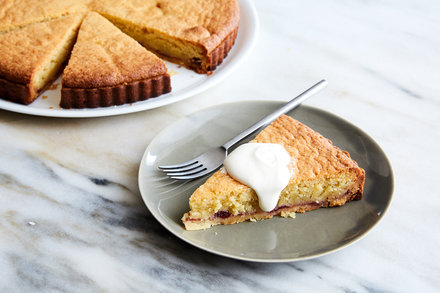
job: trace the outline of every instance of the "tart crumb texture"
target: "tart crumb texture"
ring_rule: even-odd
[[[78,37],[68,64],[64,71],[62,82],[62,94],[61,107],[66,108],[90,108],[124,104],[157,96],[170,91],[170,80],[165,63],[154,54],[148,51],[132,38],[122,32],[107,19],[95,12],[89,12],[85,18],[79,30]]]
[[[260,209],[257,195],[253,189],[235,180],[222,170],[217,171],[201,186],[194,192],[189,201],[190,211],[183,216],[182,220],[187,230],[194,230],[205,229],[218,224],[232,224],[252,219],[258,220],[271,218],[275,215],[286,217],[295,217],[295,213],[301,213],[323,207],[339,206],[354,199],[361,199],[363,191],[365,172],[347,153],[334,146],[332,142],[303,124],[288,116],[282,115],[259,134],[250,142],[265,143],[277,143],[284,146],[295,163],[291,164],[292,176],[286,188],[282,191],[276,208],[270,212],[265,212]]]
[[[35,100],[40,93],[57,77],[69,56],[75,40],[77,31],[83,18],[82,13],[44,22],[35,23],[0,34],[0,97],[16,102],[24,104],[28,104]]]
[[[148,49],[169,61],[174,62],[201,73],[210,73],[220,64],[227,55],[235,40],[239,23],[239,9],[237,0],[208,1],[201,0],[160,1],[111,0],[96,0],[91,3],[92,8],[110,20],[123,31],[138,41]]]
[[[73,14],[85,14],[88,10],[88,0],[0,0],[0,32],[3,32],[23,27],[30,24],[54,19]]]

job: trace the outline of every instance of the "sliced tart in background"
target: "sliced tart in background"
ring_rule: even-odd
[[[22,27],[33,23],[51,20],[65,16],[75,14],[83,14],[87,13],[89,0],[0,0],[0,32],[3,32]]]
[[[62,17],[54,20],[32,24],[6,32],[0,34],[0,97],[17,103],[28,104],[34,101],[43,90],[58,76],[70,53],[79,27],[84,16],[80,14]]]
[[[90,3],[92,8],[110,20],[123,31],[138,41],[148,49],[168,60],[182,65],[199,73],[211,73],[226,57],[233,45],[237,34],[240,16],[237,0],[207,0],[203,1],[183,0],[174,1],[166,0],[161,1],[151,0],[142,1],[132,0],[95,0]]]
[[[140,101],[166,93],[171,91],[170,80],[165,63],[154,54],[148,51],[132,38],[122,32],[104,17],[94,12],[89,12],[85,18],[79,30],[77,41],[73,49],[71,57],[62,77],[62,96],[60,105],[64,108],[86,108],[105,107]]]

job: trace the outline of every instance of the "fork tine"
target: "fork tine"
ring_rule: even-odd
[[[206,166],[205,168],[203,165],[200,165],[200,166],[194,169],[189,170],[180,172],[170,172],[165,174],[171,177],[178,176],[193,175],[201,172],[206,170]]]
[[[170,178],[178,180],[189,180],[198,178],[208,174],[212,172],[212,170],[206,170],[199,173],[189,175],[175,176],[171,175]]]
[[[186,167],[170,169],[162,169],[162,171],[166,173],[171,172],[184,172],[188,171],[188,172],[193,170],[194,169],[199,168],[204,165],[200,164],[202,163],[198,163],[196,164],[190,165]]]
[[[168,169],[174,169],[178,168],[187,167],[195,164],[198,163],[198,160],[195,160],[193,159],[179,164],[173,165],[166,165],[158,166],[158,168],[163,170]]]

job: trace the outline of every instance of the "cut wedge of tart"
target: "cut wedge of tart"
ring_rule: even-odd
[[[32,24],[3,33],[0,33],[0,97],[5,99],[24,104],[28,104],[34,101],[37,97],[58,75],[62,66],[67,60],[75,40],[76,34],[81,22],[83,15],[72,15],[53,20]]]
[[[365,171],[359,167],[357,163],[350,158],[349,154],[333,145],[331,141],[301,123],[286,115],[282,115],[259,134],[251,143],[267,143],[278,144],[284,147],[291,159],[289,166],[291,176],[287,185],[282,191],[274,209],[270,211],[263,211],[260,206],[257,194],[253,189],[232,178],[223,168],[215,173],[191,195],[189,202],[190,211],[183,216],[182,220],[187,230],[194,230],[205,229],[218,224],[233,224],[248,220],[257,220],[271,218],[276,215],[294,217],[296,212],[304,212],[324,207],[340,206],[354,199],[361,199],[363,191],[365,176]]]
[[[110,20],[123,31],[138,41],[148,49],[166,59],[201,73],[211,73],[225,58],[233,45],[237,34],[239,22],[239,9],[237,0],[207,0],[203,1],[183,0],[164,0],[160,1],[152,0],[139,1],[135,0],[96,0],[91,3],[92,8]]]
[[[64,16],[81,13],[84,14],[88,11],[87,3],[90,1],[86,0],[10,0],[0,0],[0,32],[2,32],[14,29],[38,22],[46,21]]]
[[[60,105],[64,108],[88,108],[103,107],[135,102],[164,94],[171,91],[170,80],[165,63],[152,53],[148,51],[133,39],[122,32],[105,18],[94,12],[89,12],[85,18],[80,28],[77,39],[68,64],[64,71],[62,82],[62,96]]]

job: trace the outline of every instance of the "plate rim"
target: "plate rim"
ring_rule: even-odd
[[[308,260],[331,254],[341,250],[361,240],[383,220],[389,209],[393,200],[395,185],[395,178],[391,163],[388,157],[378,143],[373,138],[360,128],[349,121],[336,114],[317,107],[302,104],[296,109],[304,108],[323,113],[344,122],[370,140],[375,146],[381,152],[390,171],[390,190],[389,199],[382,212],[378,217],[376,222],[371,225],[361,234],[344,244],[329,250],[312,255],[300,257],[282,258],[271,259],[265,258],[246,257],[238,255],[233,255],[212,249],[192,242],[181,235],[177,234],[174,230],[168,227],[164,220],[149,204],[142,191],[140,182],[144,172],[146,158],[153,145],[160,135],[166,132],[180,123],[185,119],[200,112],[208,111],[220,106],[251,103],[272,103],[282,106],[286,101],[278,100],[248,100],[214,105],[193,112],[175,121],[157,133],[149,143],[145,150],[140,163],[138,173],[138,186],[143,202],[155,219],[168,231],[181,240],[193,246],[210,253],[232,259],[250,262],[261,263],[281,263],[294,262]]]
[[[219,83],[232,74],[249,56],[257,42],[260,24],[255,4],[250,0],[240,0],[239,3],[241,18],[245,15],[248,23],[252,25],[251,34],[244,35],[243,39],[242,48],[233,59],[229,59],[226,67],[220,67],[221,70],[217,71],[200,84],[195,86],[190,89],[186,89],[181,93],[174,95],[172,91],[164,95],[136,103],[131,106],[127,104],[116,106],[94,108],[76,109],[57,109],[37,108],[12,102],[7,100],[0,99],[0,110],[36,116],[64,118],[88,118],[114,116],[138,112],[158,108],[167,105],[175,103],[194,96],[203,92]]]

